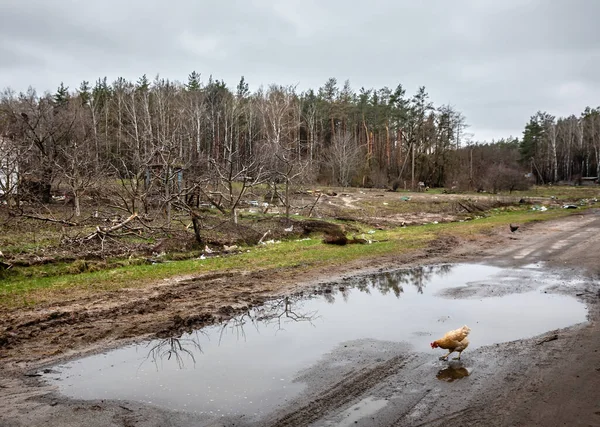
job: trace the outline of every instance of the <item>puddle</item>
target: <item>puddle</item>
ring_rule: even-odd
[[[585,306],[572,297],[543,292],[547,289],[568,285],[563,278],[551,276],[539,269],[505,269],[483,265],[460,264],[423,267],[354,278],[306,292],[304,296],[292,296],[271,301],[219,325],[179,337],[130,346],[77,360],[56,367],[53,373],[43,375],[67,396],[85,399],[118,399],[139,401],[172,409],[215,415],[244,415],[249,418],[267,413],[300,394],[306,385],[294,380],[299,372],[319,362],[320,358],[342,343],[352,340],[370,339],[409,343],[415,352],[425,352],[436,360],[444,351],[431,350],[429,343],[449,330],[466,324],[471,327],[470,346],[462,355],[462,363],[468,363],[469,352],[477,347],[529,337],[585,321],[587,313]],[[454,379],[460,373],[446,371],[442,376]],[[460,289],[468,289],[468,298],[460,298]],[[363,404],[367,410],[381,403]]]
[[[436,378],[443,381],[450,382],[461,379],[470,375],[469,370],[460,364],[451,364],[446,368],[441,370],[437,373]]]
[[[339,415],[339,421],[333,422],[325,422],[323,426],[349,427],[354,425],[361,419],[374,414],[388,405],[388,400],[382,399],[375,399],[374,397],[370,396],[353,405]]]

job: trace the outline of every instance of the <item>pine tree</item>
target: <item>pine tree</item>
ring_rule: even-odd
[[[201,75],[195,71],[191,71],[193,72],[188,76],[188,82],[185,86],[187,90],[191,92],[200,90],[202,86],[201,81]]]
[[[248,83],[245,80],[244,76],[242,76],[239,83],[237,87],[237,94],[238,98],[245,98],[250,94],[249,87]]]
[[[148,91],[149,87],[150,87],[150,83],[148,79],[146,74],[143,74],[138,80],[136,85],[136,89],[140,91]]]
[[[57,91],[53,96],[54,102],[55,102],[57,106],[61,106],[68,102],[70,96],[68,91],[68,87],[64,86],[63,82],[61,82],[59,87],[58,87]]]
[[[79,91],[79,96],[82,105],[88,105],[89,102],[91,98],[91,87],[88,81],[84,81],[80,84]]]
[[[94,101],[95,107],[99,109],[103,108],[107,103],[110,98],[110,89],[107,82],[107,76],[102,79],[98,78],[94,87],[92,91],[92,97]]]

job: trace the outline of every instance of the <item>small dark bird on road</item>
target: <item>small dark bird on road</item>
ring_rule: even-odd
[[[518,225],[509,224],[510,230],[510,231],[514,233],[516,231],[520,228],[519,227]]]

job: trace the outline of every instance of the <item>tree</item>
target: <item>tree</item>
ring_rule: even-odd
[[[331,138],[335,132],[335,120],[336,108],[335,101],[338,95],[337,80],[331,76],[325,83],[320,89],[319,87],[318,96],[325,116],[328,120],[330,124],[330,128],[329,129]]]
[[[212,85],[213,111],[219,119],[215,135],[217,139],[219,150],[215,150],[209,157],[209,164],[216,189],[211,194],[204,190],[204,194],[214,206],[218,208],[221,212],[229,214],[232,221],[236,224],[238,220],[237,209],[243,197],[249,189],[263,182],[267,176],[261,158],[257,156],[248,159],[243,156],[233,137],[233,119],[239,106],[238,102],[228,90],[223,82],[218,82]],[[221,125],[223,133],[221,137]]]
[[[501,164],[497,164],[487,168],[485,178],[485,185],[488,191],[495,193],[502,191],[508,191],[510,192],[518,190],[527,190],[530,186],[530,185],[526,178],[524,173],[513,167],[509,167]]]
[[[57,91],[53,96],[54,102],[55,102],[57,106],[64,106],[69,100],[70,95],[69,94],[68,89],[69,88],[64,86],[63,82],[61,82],[59,87],[58,87]]]
[[[291,203],[291,190],[297,179],[302,178],[309,166],[310,162],[302,158],[300,149],[297,129],[299,125],[296,121],[301,119],[296,116],[294,105],[296,99],[295,88],[291,86],[287,87],[272,85],[262,97],[260,103],[265,133],[262,157],[270,175],[271,188],[285,207],[286,216],[289,220]],[[278,183],[283,183],[283,193],[278,190]]]
[[[347,79],[339,88],[337,78],[330,78],[317,90],[310,89],[297,95],[294,88],[274,85],[251,92],[244,75],[232,90],[211,75],[203,85],[199,72],[192,71],[184,84],[159,77],[150,80],[145,74],[133,82],[119,77],[109,85],[106,77],[97,79],[93,86],[84,80],[73,94],[62,82],[54,94],[39,96],[32,90],[25,94],[6,96],[1,99],[2,115],[18,148],[22,177],[37,183],[32,186],[44,201],[50,201],[52,185],[69,183],[70,193],[86,192],[83,178],[110,175],[121,183],[121,187],[106,186],[120,208],[132,213],[142,208],[146,213],[153,207],[161,207],[169,223],[173,204],[200,204],[200,199],[209,197],[233,219],[241,196],[260,174],[260,181],[269,178],[272,187],[289,215],[292,187],[307,180],[328,180],[345,185],[355,182],[365,186],[387,186],[392,182],[424,180],[441,186],[454,176],[451,171],[458,165],[464,119],[458,111],[448,106],[434,108],[424,86],[410,99],[401,83],[392,87],[362,88],[356,93]],[[577,120],[571,132],[566,122],[556,127],[554,149],[550,149],[552,140],[542,139],[537,160],[542,176],[549,173],[559,177],[564,169],[589,171],[597,165],[598,124],[592,115]],[[74,155],[84,149],[87,157]],[[555,167],[549,153],[556,154]]]
[[[415,161],[417,150],[419,153],[426,148],[426,117],[429,111],[433,110],[433,104],[428,100],[429,96],[424,86],[421,86],[411,100],[410,115],[414,131],[412,132],[411,145],[411,187],[415,189]]]
[[[83,118],[84,112],[84,106],[79,103],[73,102],[62,113],[62,120],[69,122],[77,122],[78,126],[72,126],[71,131],[65,137],[63,143],[58,146],[55,161],[56,175],[69,189],[68,197],[72,196],[73,200],[74,215],[78,217],[81,215],[81,198],[101,180],[94,167],[94,156],[89,155],[93,150],[92,124]]]
[[[238,98],[242,99],[247,97],[250,95],[249,86],[245,79],[242,75],[239,84],[238,82],[236,94]]]
[[[82,105],[88,105],[91,99],[91,86],[90,86],[88,81],[82,81],[78,90],[78,95]]]
[[[581,122],[581,138],[583,143],[585,140],[585,145],[591,148],[589,151],[594,153],[594,158],[587,162],[590,166],[586,174],[586,175],[590,175],[589,171],[594,170],[596,176],[600,178],[600,107],[594,108],[587,107],[582,115]],[[592,165],[594,161],[596,166],[593,170]]]
[[[538,111],[535,115],[531,117],[529,122],[525,128],[520,148],[522,162],[530,164],[539,181],[545,182],[558,180],[557,169],[556,136],[555,117],[545,112]]]
[[[201,75],[195,71],[191,71],[193,72],[188,76],[188,82],[185,87],[189,92],[193,92],[198,91],[200,90],[202,86],[201,81]]]
[[[351,133],[347,132],[338,131],[334,136],[330,147],[326,156],[326,161],[330,168],[336,183],[345,187],[350,185],[355,172],[360,163],[362,152],[355,139]]]
[[[26,93],[22,93],[17,97],[13,92],[5,91],[2,96],[0,113],[11,126],[11,133],[16,141],[26,149],[20,152],[27,157],[21,157],[20,164],[29,171],[27,181],[31,183],[30,187],[35,197],[44,203],[49,203],[51,199],[51,187],[56,176],[55,163],[56,156],[61,146],[68,137],[74,125],[74,120],[65,120],[60,109],[55,109],[57,105],[54,98],[50,96],[39,97],[33,88],[29,88]],[[63,113],[66,109],[62,107],[67,106],[66,102],[57,107],[61,107]]]
[[[4,200],[9,207],[17,205],[19,201],[18,197],[19,169],[20,150],[18,144],[13,140],[7,137],[1,136],[8,134],[0,128],[0,200]]]

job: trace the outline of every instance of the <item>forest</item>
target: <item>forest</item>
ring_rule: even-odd
[[[134,82],[119,78],[110,84],[105,77],[92,84],[84,80],[75,91],[61,84],[55,93],[38,94],[34,88],[20,94],[6,88],[0,95],[0,195],[6,204],[16,207],[26,199],[48,203],[56,195],[70,198],[77,217],[85,200],[104,201],[130,213],[161,206],[169,217],[171,209],[192,209],[206,203],[233,217],[248,190],[259,185],[268,188],[274,198],[289,208],[290,192],[313,185],[372,187],[394,190],[423,190],[442,186],[449,191],[510,191],[527,188],[533,184],[580,183],[582,178],[600,176],[600,108],[586,108],[579,116],[555,117],[541,110],[526,121],[523,136],[482,143],[469,139],[467,118],[451,105],[434,106],[424,85],[411,97],[402,86],[354,90],[348,80],[340,86],[335,78],[328,79],[320,88],[298,92],[295,87],[272,84],[252,92],[243,76],[234,89],[211,76],[204,82],[198,72],[191,73],[186,84],[157,76],[153,81],[145,75]]]

